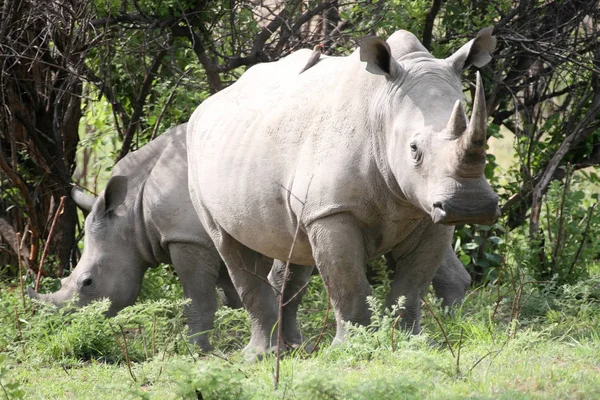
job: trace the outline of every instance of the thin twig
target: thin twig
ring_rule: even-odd
[[[174,328],[174,324],[170,329],[168,334],[167,335],[167,340],[165,343],[165,347],[163,350],[163,354],[161,362],[161,366],[159,370],[159,373],[157,379],[161,376],[163,369],[163,365],[168,347],[169,343],[169,340],[174,332],[173,333],[175,326]]]
[[[38,269],[38,273],[36,279],[34,290],[37,292],[39,288],[39,285],[43,269],[44,263],[48,253],[48,249],[58,220],[58,217],[62,214],[66,197],[62,196],[51,226],[41,257]]]
[[[295,231],[293,239],[286,262],[282,285],[280,289],[279,296],[278,314],[279,319],[278,323],[277,340],[276,369],[274,379],[274,389],[276,391],[279,383],[280,373],[281,349],[281,345],[283,341],[283,318],[284,296],[286,286],[289,275],[290,260],[291,260],[300,228],[300,223],[303,213],[312,179],[312,177],[308,184],[304,201],[302,204],[302,208],[298,217]],[[298,294],[296,293],[294,297]]]
[[[588,239],[589,231],[592,219],[593,214],[595,207],[599,204],[596,201],[591,207],[590,205],[588,217],[586,222],[586,226],[582,235],[577,251],[565,277],[568,277],[572,272],[582,252],[586,242]]]
[[[402,314],[400,313],[394,322],[393,326],[392,324],[391,342],[391,346],[392,352],[395,352],[395,332],[397,325],[399,322],[402,316]]]
[[[26,306],[24,292],[23,273],[22,269],[21,248],[20,232],[16,232],[17,244],[17,255],[18,259],[19,277],[20,290],[23,308],[24,312],[26,308]]]
[[[459,376],[460,374],[460,358],[462,346],[462,342],[464,329],[461,325],[461,330],[459,340],[457,353],[456,362],[456,375]]]
[[[131,361],[129,356],[128,351],[127,343],[124,331],[122,326],[120,324],[119,326],[123,340],[124,344],[122,345],[119,339],[117,334],[112,327],[112,323],[111,325],[111,329],[115,338],[125,357],[128,370],[134,382],[138,382],[132,370],[131,365]]]
[[[15,318],[16,323],[20,338],[23,352],[24,356],[25,354],[25,342],[23,336],[20,322],[19,317],[18,311],[16,306],[14,306]]]
[[[497,299],[491,319],[493,321],[497,313],[500,303],[502,299],[501,292],[501,281],[502,263],[501,263],[498,268],[498,277],[496,282],[497,288]]]
[[[152,352],[153,358],[156,354],[156,313],[153,314],[152,334]]]
[[[151,136],[151,140],[154,140],[157,136],[160,123],[165,113],[171,102],[178,87],[183,79],[191,70],[191,68],[188,68],[182,73],[176,82],[171,92],[167,98],[163,107],[156,120],[154,128]]]
[[[310,284],[310,278],[294,295],[283,304],[284,307],[288,305],[291,302],[298,296],[302,293],[305,288]]]
[[[325,283],[328,299],[325,318],[323,324],[322,328],[315,344],[312,351],[311,350],[311,354],[316,351],[324,333],[327,326],[331,302],[330,291],[329,283],[328,279],[325,279],[324,283]]]
[[[441,322],[437,316],[435,314],[431,308],[429,304],[425,298],[422,299],[428,310],[437,323],[444,336],[447,346],[451,353],[454,359],[456,357],[446,332]]]
[[[552,261],[553,261],[552,268],[552,272],[554,276],[558,267],[558,262],[559,252],[563,242],[564,238],[564,221],[565,217],[564,214],[567,194],[568,194],[571,176],[570,178],[571,167],[567,164],[566,172],[564,188],[562,194],[560,208],[560,212],[558,222],[558,226],[556,236],[556,242],[553,254]]]

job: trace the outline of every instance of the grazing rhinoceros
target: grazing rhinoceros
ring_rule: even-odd
[[[212,329],[217,303],[215,290],[218,280],[227,297],[235,305],[240,302],[225,269],[220,267],[221,261],[212,241],[203,228],[194,212],[187,187],[187,156],[185,138],[186,124],[171,129],[139,150],[128,155],[115,165],[112,177],[97,200],[74,189],[73,198],[83,208],[91,211],[86,219],[83,255],[79,263],[68,278],[63,279],[61,290],[51,294],[38,294],[29,288],[29,295],[58,305],[78,295],[78,304],[84,306],[93,300],[106,297],[112,301],[108,314],[113,315],[136,300],[146,270],[161,263],[172,263],[183,286],[185,296],[192,301],[185,311],[193,342],[206,350],[210,347],[207,335],[199,333]]]
[[[292,75],[287,69],[300,70],[304,63],[291,63],[286,59],[253,67],[234,84],[203,102],[195,111],[188,124],[188,150],[190,194],[197,213],[216,246],[252,319],[251,341],[243,351],[250,357],[270,350],[275,342],[273,326],[277,323],[277,301],[266,279],[271,266],[262,256],[286,260],[293,246],[292,263],[317,266],[328,288],[337,320],[336,340],[343,340],[345,321],[367,324],[370,316],[365,298],[371,292],[363,269],[366,261],[392,250],[398,267],[387,305],[406,295],[402,326],[419,333],[420,299],[448,250],[455,223],[491,223],[499,216],[498,199],[484,176],[486,125],[485,99],[479,74],[471,118],[468,122],[463,106],[462,71],[471,65],[481,67],[488,63],[497,41],[488,27],[447,59],[435,59],[410,32],[398,31],[386,41],[373,37],[362,40],[360,50],[347,57],[327,57],[304,73]],[[272,77],[288,73],[285,83],[270,85]]]

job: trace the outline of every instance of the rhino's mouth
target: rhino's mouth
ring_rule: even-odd
[[[460,213],[455,210],[449,209],[448,204],[444,207],[443,203],[435,202],[430,215],[434,223],[446,225],[452,225],[472,223],[487,225],[491,225],[496,222],[496,221],[500,215],[500,211],[497,205],[481,212],[476,212],[475,210],[471,210]]]
[[[447,219],[447,215],[445,211],[440,207],[436,207],[434,204],[434,207],[431,213],[431,216],[434,223],[440,223],[445,224]]]

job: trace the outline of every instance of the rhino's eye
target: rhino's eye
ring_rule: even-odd
[[[417,145],[415,142],[412,142],[410,145],[411,150],[413,153],[417,151],[418,150]]]
[[[90,286],[92,284],[92,280],[91,278],[87,278],[82,281],[82,285],[83,287]]]

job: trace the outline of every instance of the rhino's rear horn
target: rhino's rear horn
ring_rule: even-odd
[[[450,118],[447,125],[446,130],[447,135],[453,138],[459,138],[466,131],[467,127],[467,120],[465,112],[461,101],[457,100],[455,104]]]
[[[486,136],[487,114],[485,101],[485,97],[481,75],[477,71],[476,84],[476,88],[474,97],[473,110],[467,133],[463,139],[466,140],[465,147],[473,147],[471,146],[481,147],[485,146]]]

